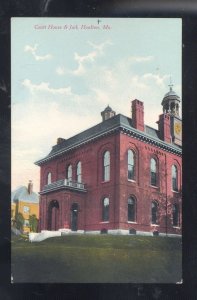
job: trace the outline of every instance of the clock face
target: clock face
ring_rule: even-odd
[[[181,132],[181,124],[176,122],[174,125],[175,133],[179,135]]]

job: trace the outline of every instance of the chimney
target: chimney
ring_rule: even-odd
[[[160,115],[159,116],[158,127],[160,138],[164,141],[168,143],[171,143],[171,139],[170,122],[170,115],[165,113]]]
[[[134,99],[136,100],[131,101],[132,120],[132,123],[133,127],[141,131],[144,131],[144,104],[140,100]]]
[[[28,193],[31,194],[32,194],[33,190],[33,184],[31,180],[29,180],[28,187]]]

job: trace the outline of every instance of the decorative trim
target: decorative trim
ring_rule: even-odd
[[[150,187],[155,189],[159,189],[159,187],[157,186],[150,185]]]
[[[110,128],[106,131],[99,134],[94,135],[86,139],[71,146],[66,149],[64,149],[60,150],[53,154],[46,157],[35,162],[36,165],[40,165],[46,162],[71,150],[78,148],[82,145],[89,143],[104,136],[106,136],[113,133],[117,131],[119,131],[134,138],[138,140],[141,140],[149,144],[156,146],[161,149],[175,154],[179,156],[183,155],[182,154],[182,150],[174,147],[173,145],[168,144],[162,140],[158,140],[153,137],[149,136],[148,134],[133,128],[132,129],[122,125],[117,125]]]
[[[128,179],[127,178],[128,182],[136,183],[136,180]]]
[[[86,193],[88,191],[84,189],[85,190],[81,189],[72,187],[65,186],[61,186],[63,187],[57,187],[49,189],[45,191],[44,189],[44,191],[40,191],[39,194],[42,195],[53,192],[58,190],[65,189],[74,191]]]

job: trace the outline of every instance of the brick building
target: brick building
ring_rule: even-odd
[[[170,90],[164,97],[162,102],[163,112],[159,117],[157,130],[144,124],[144,103],[136,99],[131,102],[132,118],[114,112],[109,106],[101,112],[102,122],[68,139],[58,138],[57,143],[46,157],[35,163],[41,167],[40,178],[40,230],[52,230],[67,229],[73,231],[120,233],[127,234],[131,233],[144,234],[151,234],[155,232],[161,234],[181,234],[181,182],[182,178],[181,147],[181,127],[182,123],[179,113],[180,99],[170,85]]]

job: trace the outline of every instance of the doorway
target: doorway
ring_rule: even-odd
[[[48,230],[53,231],[55,231],[59,229],[58,226],[59,228],[59,204],[57,200],[52,200],[49,205],[48,212]]]
[[[73,203],[71,207],[71,230],[73,231],[77,231],[78,229],[78,205],[77,203]]]

